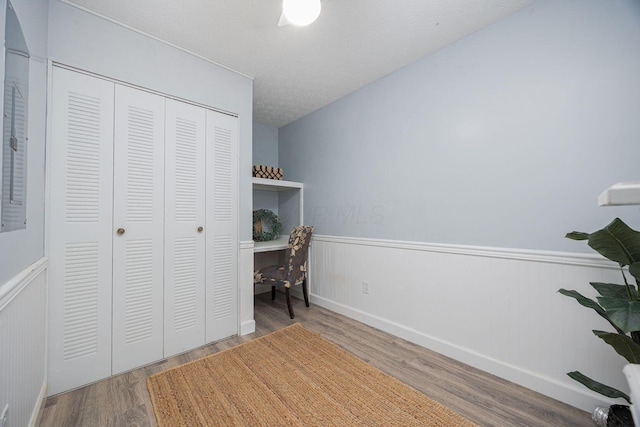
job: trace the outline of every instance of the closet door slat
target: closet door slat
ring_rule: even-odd
[[[204,290],[205,276],[205,235],[208,231],[205,227],[205,129],[206,110],[198,107],[177,101],[167,99],[165,114],[165,270],[164,356],[168,357],[204,344],[205,340]]]
[[[114,84],[77,73],[54,67],[52,101],[49,239],[49,381],[49,393],[54,394],[108,377],[111,373],[112,226]]]
[[[163,358],[163,294],[164,220],[164,105],[165,101],[163,97],[116,84],[115,96],[114,181],[114,200],[113,213],[115,234],[113,240],[113,374],[117,374]],[[122,229],[123,233],[119,234],[117,229]]]
[[[206,148],[206,189],[207,193],[206,204],[207,221],[206,254],[206,342],[213,342],[238,333],[238,260],[239,256],[238,231],[238,141],[237,118],[212,111],[207,111]]]

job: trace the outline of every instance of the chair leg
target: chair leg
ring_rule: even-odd
[[[290,293],[290,289],[287,287],[285,287],[286,299],[287,304],[290,317],[292,320],[294,318],[294,314],[293,309],[291,303]]]
[[[307,279],[303,280],[302,284],[304,299],[306,307],[308,307],[310,306],[309,301],[308,288],[307,283]]]
[[[271,297],[272,301],[275,300],[276,294],[276,287],[274,286],[272,286],[271,291]]]

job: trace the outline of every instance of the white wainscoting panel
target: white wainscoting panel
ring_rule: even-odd
[[[610,326],[594,312],[581,306],[574,300],[557,293],[558,288],[574,289],[589,297],[596,296],[589,283],[595,281],[621,283],[622,278],[616,265],[594,255],[503,249],[337,237],[317,235],[313,239],[313,250],[311,254],[312,302],[557,399],[588,411],[599,405],[613,403],[568,378],[565,373],[575,370],[624,391],[629,391],[622,370],[626,361],[592,334],[591,329],[609,330]],[[369,283],[369,294],[363,293],[363,282]]]
[[[0,301],[0,411],[9,403],[8,426],[21,426],[34,425],[41,405],[46,394],[45,359],[46,272],[47,260],[43,258],[27,268],[18,276],[1,287],[9,292],[1,292]]]
[[[254,245],[254,241],[241,241],[240,246],[239,273],[239,295],[240,301],[239,305],[240,313],[240,335],[245,335],[255,332],[254,307],[254,293],[253,278],[254,254],[253,249]]]

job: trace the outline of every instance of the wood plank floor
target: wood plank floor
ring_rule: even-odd
[[[302,301],[293,298],[296,320],[289,319],[283,295],[279,294],[276,302],[271,302],[269,293],[256,296],[255,311],[256,333],[240,337],[234,337],[73,391],[48,398],[41,414],[40,426],[157,426],[145,380],[149,375],[222,350],[297,322],[368,362],[482,426],[593,426],[588,413],[511,383],[330,311],[317,306],[305,307]]]

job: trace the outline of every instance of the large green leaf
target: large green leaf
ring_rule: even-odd
[[[637,281],[640,280],[640,261],[636,261],[629,266],[629,271],[630,273]]]
[[[628,395],[618,390],[591,379],[588,377],[577,371],[574,371],[567,373],[568,376],[584,385],[588,388],[598,393],[611,398],[624,398],[627,402],[631,403],[630,399]]]
[[[604,308],[606,312],[606,316],[610,321],[626,333],[640,330],[640,301],[631,301],[622,298],[604,297],[597,297],[598,302],[602,308]]]
[[[585,297],[578,292],[573,290],[560,289],[558,292],[566,296],[576,299],[576,301],[585,307],[593,309],[595,311],[602,317],[609,322],[616,331],[621,334],[626,333],[614,323],[610,320],[605,310],[596,302],[589,298]]]
[[[640,345],[636,344],[629,336],[603,331],[593,330],[593,333],[612,347],[620,355],[626,359],[629,363],[638,364],[640,363]]]
[[[622,265],[629,265],[640,260],[640,233],[630,228],[620,219],[616,218],[608,225],[602,229],[590,234],[588,240],[588,245],[605,257]]]
[[[565,237],[574,240],[588,240],[590,235],[589,233],[580,232],[572,231],[574,232],[567,233]]]
[[[627,290],[627,286],[623,285],[614,284],[597,282],[592,282],[590,283],[602,296],[607,297],[629,299],[629,295]],[[631,297],[633,299],[637,299],[637,293],[635,287],[632,285],[630,285]]]

